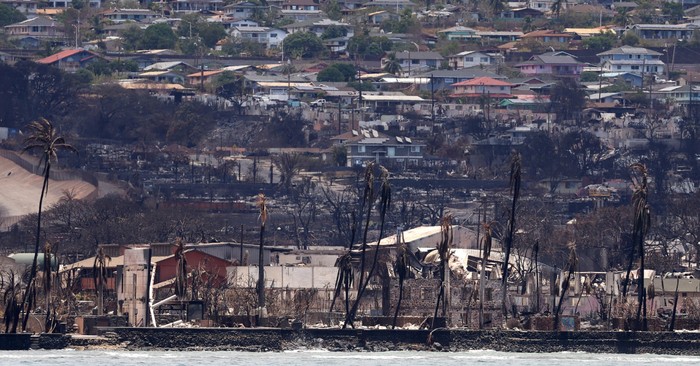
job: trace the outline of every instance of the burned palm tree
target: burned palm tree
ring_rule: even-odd
[[[438,287],[439,289],[431,325],[431,329],[435,329],[435,321],[437,317],[440,306],[442,303],[442,309],[441,313],[443,317],[446,316],[447,309],[446,292],[445,286],[446,279],[449,274],[448,262],[451,255],[451,248],[453,240],[452,226],[451,228],[452,217],[448,214],[441,219],[441,239],[437,247],[437,252],[439,256],[439,280]]]
[[[16,333],[17,331],[18,322],[21,316],[22,291],[21,280],[12,269],[4,275],[0,277],[0,289],[3,289],[4,321],[5,329],[4,333]]]
[[[505,252],[503,265],[502,286],[502,303],[503,315],[507,320],[507,299],[508,277],[510,254],[514,239],[517,204],[520,196],[521,182],[521,162],[520,153],[514,152],[511,159],[510,184],[510,191],[512,195],[512,200],[511,204],[510,217],[508,221],[508,230],[504,248]]]
[[[397,234],[396,242],[397,246],[397,256],[394,265],[394,269],[399,281],[399,295],[392,323],[392,329],[396,328],[397,319],[400,309],[403,297],[404,289],[404,283],[409,271],[409,267],[408,250],[403,239],[403,233],[399,231]]]
[[[103,315],[104,307],[104,289],[107,282],[108,274],[108,266],[107,264],[112,258],[105,254],[103,248],[99,247],[94,261],[92,270],[93,272],[93,279],[98,301],[97,308],[98,306],[98,315]]]
[[[181,238],[177,238],[175,245],[176,245],[175,257],[177,261],[176,274],[175,289],[175,293],[179,299],[185,299],[187,294],[187,263],[185,255],[185,247],[184,242]]]
[[[623,287],[623,296],[627,295],[631,271],[637,253],[639,255],[640,265],[638,273],[638,307],[636,317],[637,324],[639,324],[640,316],[643,316],[643,330],[647,329],[646,298],[647,300],[646,288],[644,282],[645,260],[645,252],[644,248],[645,238],[651,224],[651,214],[649,205],[647,201],[648,197],[648,172],[645,166],[639,163],[631,164],[632,178],[634,189],[632,200],[633,208],[633,224],[632,241],[625,283]]]
[[[257,284],[258,298],[258,306],[260,310],[260,314],[262,317],[265,304],[265,290],[264,267],[264,256],[263,252],[264,248],[264,237],[265,227],[268,215],[265,196],[262,193],[258,195],[257,201],[257,205],[259,209],[260,228],[259,245],[258,272],[258,280]]]
[[[567,263],[564,270],[562,272],[562,284],[560,290],[559,299],[555,313],[554,324],[555,330],[559,330],[559,319],[561,312],[562,303],[567,292],[570,286],[570,279],[574,274],[578,265],[578,258],[576,254],[575,247],[574,245],[571,245],[569,256]]]
[[[363,236],[361,245],[360,264],[360,269],[357,296],[350,310],[347,314],[343,327],[345,327],[349,324],[352,326],[363,296],[366,289],[376,269],[380,247],[382,235],[383,237],[386,214],[391,203],[391,190],[388,179],[389,173],[385,168],[373,162],[369,163],[365,173],[365,188],[361,207],[365,207],[367,211],[364,218],[364,223]],[[367,245],[369,228],[373,204],[377,198],[374,187],[377,176],[374,170],[378,170],[379,183],[380,187],[379,194],[379,238],[375,247],[371,265],[368,271],[366,271],[367,254],[368,244]]]
[[[483,329],[485,325],[484,322],[484,309],[485,291],[485,287],[486,273],[485,275],[486,264],[489,259],[490,254],[492,246],[492,237],[493,231],[490,223],[483,223],[484,231],[484,235],[482,247],[482,258],[480,271],[479,284],[479,323],[480,329]]]
[[[52,292],[53,272],[54,266],[53,264],[55,256],[52,252],[52,247],[50,243],[46,243],[44,247],[43,277],[43,290],[45,298],[45,310],[46,314],[45,321],[45,330],[47,333],[51,333],[57,324],[56,317],[56,312],[53,306],[52,297]]]
[[[345,307],[345,311],[346,315],[350,311],[349,298],[349,293],[353,283],[354,275],[352,263],[352,258],[349,250],[344,255],[340,256],[336,262],[336,266],[338,267],[338,273],[336,279],[335,289],[330,308],[330,312],[332,313],[337,299],[340,293],[344,291]]]
[[[24,315],[22,319],[22,329],[26,329],[27,322],[29,318],[30,310],[33,308],[35,296],[35,282],[37,270],[38,257],[40,248],[43,199],[48,194],[49,180],[52,164],[52,162],[57,160],[59,150],[65,150],[73,152],[78,152],[74,147],[66,143],[65,139],[59,135],[51,122],[41,117],[40,119],[32,122],[27,126],[29,133],[28,137],[24,140],[24,145],[23,152],[38,149],[42,150],[40,161],[40,166],[43,166],[43,180],[38,210],[37,225],[35,236],[34,256],[21,305]]]

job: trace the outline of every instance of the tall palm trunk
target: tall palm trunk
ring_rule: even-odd
[[[265,290],[264,267],[264,256],[263,252],[264,248],[264,235],[267,216],[266,200],[264,195],[260,194],[258,197],[258,204],[260,212],[260,219],[261,223],[260,227],[259,246],[258,271],[258,281],[257,285],[258,295],[258,306],[260,310],[260,316],[263,316],[265,305]]]
[[[63,138],[57,135],[52,123],[44,118],[31,122],[26,128],[31,132],[24,141],[24,145],[23,152],[35,149],[41,149],[42,153],[41,162],[44,166],[42,186],[39,203],[33,261],[20,308],[24,313],[22,321],[22,329],[26,330],[27,322],[29,318],[29,314],[34,305],[36,296],[36,278],[38,257],[41,239],[41,230],[43,201],[48,192],[48,187],[52,161],[57,159],[57,152],[62,149],[77,152],[71,145],[67,144]],[[16,324],[12,327],[16,330]]]
[[[380,248],[381,238],[383,237],[386,214],[391,203],[391,189],[388,180],[388,172],[384,167],[375,165],[375,163],[369,163],[367,169],[366,178],[365,199],[367,203],[367,211],[365,221],[362,245],[361,250],[360,279],[358,283],[358,293],[351,309],[347,314],[343,328],[345,328],[348,324],[353,325],[358,310],[365,291],[375,271]],[[379,237],[376,244],[371,266],[365,279],[366,258],[367,248],[367,240],[372,209],[372,204],[375,200],[374,189],[375,178],[374,169],[379,169],[381,182],[379,207],[380,211],[379,220],[380,224]]]
[[[520,194],[521,182],[521,162],[520,153],[514,152],[511,159],[510,184],[510,188],[512,195],[510,218],[508,222],[508,231],[505,243],[505,253],[503,265],[502,288],[502,308],[504,317],[507,319],[508,313],[507,301],[508,277],[509,273],[508,269],[511,249],[513,244],[514,239],[516,215],[516,209]]]
[[[33,308],[35,296],[35,282],[37,271],[38,259],[41,237],[42,210],[44,197],[48,193],[48,189],[51,164],[49,159],[47,159],[45,168],[41,193],[39,203],[37,219],[37,226],[35,236],[34,254],[31,268],[21,307],[23,312],[24,312],[22,320],[22,330],[26,332],[26,328],[31,308]]]
[[[452,244],[453,238],[451,227],[451,216],[448,215],[442,218],[441,223],[441,235],[442,237],[437,249],[440,259],[439,270],[440,274],[439,289],[431,325],[431,329],[435,329],[435,322],[441,302],[442,304],[442,317],[446,316],[447,304],[445,293],[446,293],[445,284],[446,276],[449,276],[448,265],[450,254],[450,249]]]
[[[482,258],[480,271],[479,284],[479,328],[483,330],[485,326],[484,317],[485,286],[486,277],[485,270],[486,264],[489,258],[490,253],[492,245],[492,229],[490,224],[484,223],[485,235],[483,240],[482,251]]]

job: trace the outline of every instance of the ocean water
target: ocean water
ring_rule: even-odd
[[[316,351],[270,352],[265,353],[190,351],[186,352],[168,351],[113,351],[99,350],[79,351],[75,350],[43,351],[16,351],[0,352],[0,365],[5,366],[27,365],[48,366],[134,366],[138,365],[157,366],[188,366],[192,365],[221,366],[241,365],[250,366],[294,365],[309,366],[339,366],[372,365],[390,366],[503,365],[561,366],[566,364],[577,365],[606,366],[654,365],[695,366],[700,365],[700,356],[679,356],[643,354],[637,355],[577,353],[568,352],[558,353],[510,353],[491,351],[473,351],[452,353],[404,351],[398,352],[338,352]]]

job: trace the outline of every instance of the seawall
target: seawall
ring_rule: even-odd
[[[582,331],[576,332],[479,330],[438,329],[432,332],[424,330],[356,329],[304,329],[300,330],[268,328],[110,328],[110,335],[129,349],[149,349],[275,351],[299,349],[325,349],[333,351],[370,351],[415,350],[462,351],[484,349],[512,352],[560,352],[623,353],[647,353],[689,355],[700,355],[700,333],[682,332],[632,332]]]

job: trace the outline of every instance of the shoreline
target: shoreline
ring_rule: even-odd
[[[488,350],[517,353],[539,353],[576,352],[618,354],[651,354],[700,356],[700,332],[666,332],[588,331],[566,332],[542,331],[439,329],[433,331],[408,329],[349,329],[307,328],[299,330],[275,328],[128,328],[106,328],[101,336],[90,336],[53,334],[31,335],[27,334],[11,335],[0,334],[0,348],[17,350],[48,349],[150,351],[220,351],[275,352],[306,350],[320,350],[334,352],[372,352],[407,351],[460,352],[478,350]],[[7,348],[9,338],[32,340],[19,347]]]
[[[507,352],[549,353],[554,352],[577,352],[623,354],[656,354],[700,356],[700,332],[663,332],[593,331],[560,332],[550,331],[482,330],[451,329],[439,328],[433,331],[409,329],[349,329],[307,328],[298,330],[275,328],[112,328],[103,335],[107,343],[86,345],[90,348],[106,346],[110,349],[141,350],[169,350],[190,351],[194,350],[223,351],[276,352],[299,350],[325,350],[333,352],[437,351],[450,352],[459,352],[475,350],[489,350]]]

